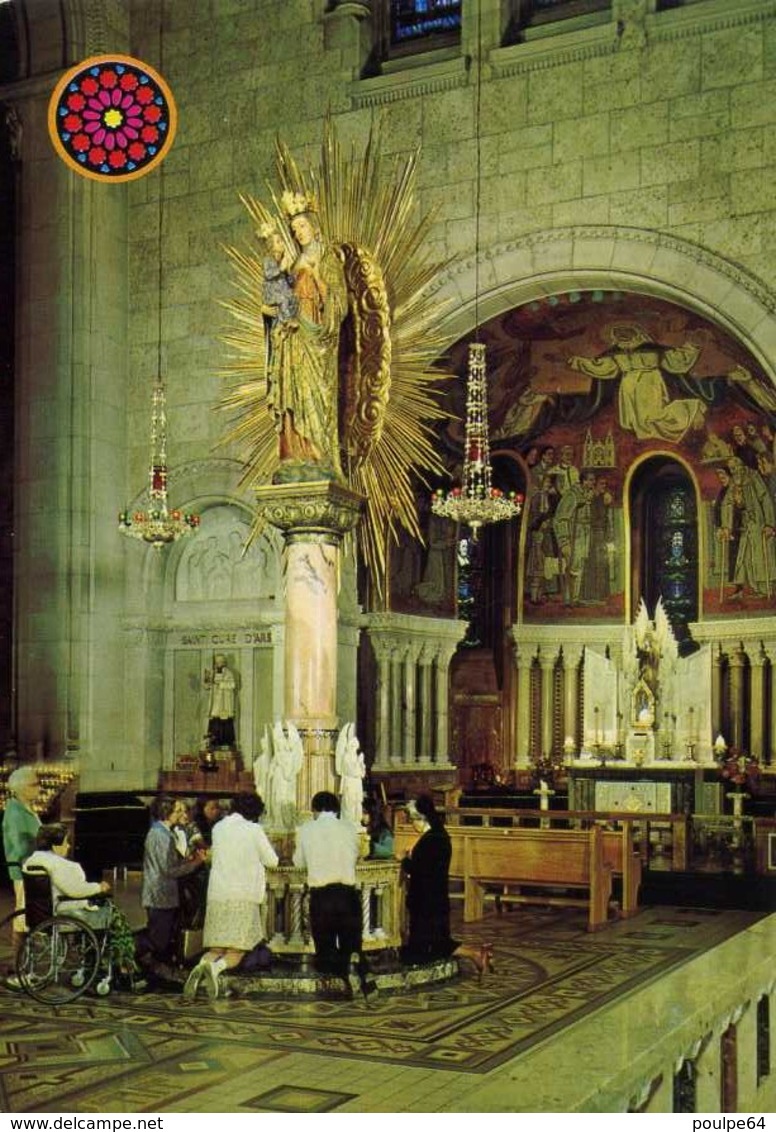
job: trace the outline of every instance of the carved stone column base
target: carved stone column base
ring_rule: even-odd
[[[305,758],[302,770],[297,783],[297,803],[303,817],[309,816],[311,799],[315,793],[325,790],[337,793],[337,778],[334,772],[334,756],[337,734],[336,730],[300,730],[304,745]]]

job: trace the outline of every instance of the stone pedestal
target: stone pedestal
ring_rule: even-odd
[[[343,536],[357,525],[365,498],[341,484],[327,480],[295,483],[278,483],[255,488],[258,510],[269,523],[282,531],[284,537],[285,635],[284,717],[296,724],[305,745],[305,762],[297,783],[297,807],[307,811],[312,796],[317,790],[335,790],[333,759],[337,730],[337,604],[340,554]]]

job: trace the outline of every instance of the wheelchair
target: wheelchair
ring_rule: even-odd
[[[108,927],[93,927],[75,913],[54,912],[50,877],[44,868],[23,873],[27,930],[24,941],[16,957],[16,974],[22,989],[34,999],[44,1004],[57,1005],[74,1001],[93,986],[98,996],[110,994],[113,971]]]

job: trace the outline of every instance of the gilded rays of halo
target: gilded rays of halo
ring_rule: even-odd
[[[438,326],[444,307],[429,294],[429,285],[445,264],[429,262],[427,239],[433,216],[418,218],[415,190],[417,154],[395,160],[389,170],[381,157],[378,131],[371,131],[366,147],[344,155],[331,124],[327,121],[318,169],[303,173],[283,142],[276,143],[277,190],[270,189],[271,208],[252,197],[241,197],[258,235],[279,232],[290,261],[297,253],[281,200],[288,193],[315,198],[324,241],[337,246],[344,267],[350,309],[343,332],[348,334],[350,364],[341,367],[339,436],[343,477],[351,488],[366,496],[366,514],[357,532],[368,569],[382,592],[388,546],[402,526],[414,537],[420,537],[415,496],[416,487],[444,471],[434,447],[434,423],[450,416],[441,406],[441,380],[447,376],[433,365],[445,346]],[[248,246],[226,248],[233,265],[234,294],[223,303],[229,314],[229,327],[222,337],[229,354],[221,373],[230,383],[220,405],[232,417],[222,443],[234,445],[246,465],[243,483],[253,486],[269,482],[278,466],[278,436],[267,396],[265,328],[262,314],[263,276],[261,239]]]

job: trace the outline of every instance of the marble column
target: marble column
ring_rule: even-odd
[[[765,666],[767,658],[761,647],[755,645],[750,656],[750,703],[749,707],[750,727],[749,753],[759,760],[763,758],[765,747]]]
[[[722,692],[723,687],[722,668],[722,653],[718,645],[713,648],[712,657],[711,703],[712,725],[712,743],[722,731],[723,723],[723,715]]]
[[[556,654],[541,650],[540,655],[541,681],[541,755],[546,756],[552,754],[553,742],[554,674],[556,659]]]
[[[583,649],[579,646],[564,646],[562,655],[564,678],[564,719],[563,728],[564,750],[566,739],[571,738],[573,742],[573,750],[566,753],[577,754],[579,750],[578,733],[579,728],[578,713],[579,689],[579,668]]]
[[[283,533],[285,546],[285,657],[284,716],[298,727],[305,745],[305,761],[297,782],[297,807],[307,810],[312,794],[321,789],[335,790],[333,756],[336,731],[338,628],[337,604],[339,561],[343,536],[357,525],[364,499],[342,484],[326,481],[263,485],[255,489],[258,511]]]
[[[420,693],[418,709],[419,723],[419,757],[421,762],[430,762],[432,754],[433,712],[432,675],[433,653],[425,646],[421,651],[419,658],[419,685]]]
[[[526,767],[529,763],[531,734],[531,671],[534,657],[534,653],[516,644],[514,655],[515,662],[517,669],[517,692],[516,767]]]
[[[404,760],[403,721],[403,676],[406,648],[395,645],[392,650],[391,657],[391,739],[390,762],[395,765],[401,765]]]
[[[420,649],[416,646],[410,646],[407,650],[405,661],[404,680],[404,705],[405,717],[403,743],[404,747],[404,762],[413,765],[417,760],[417,663]]]
[[[713,1033],[708,1035],[694,1059],[696,1072],[696,1112],[711,1113],[720,1111],[721,1095],[721,1068],[720,1037],[718,1033]]]
[[[391,666],[390,649],[382,646],[375,646],[375,654],[377,666],[377,703],[374,770],[385,770],[389,764],[390,747],[391,693]]]
[[[769,715],[770,726],[767,738],[767,748],[763,753],[764,762],[768,765],[772,765],[776,760],[776,642],[769,641],[764,643],[764,651],[769,663],[769,702],[770,706]]]
[[[730,681],[730,725],[731,735],[729,741],[732,746],[743,749],[744,745],[745,698],[744,671],[746,656],[743,646],[739,644],[729,655]]]
[[[455,650],[448,648],[438,650],[435,666],[436,718],[437,727],[435,760],[438,765],[449,765],[451,761],[449,749],[449,668]]]

